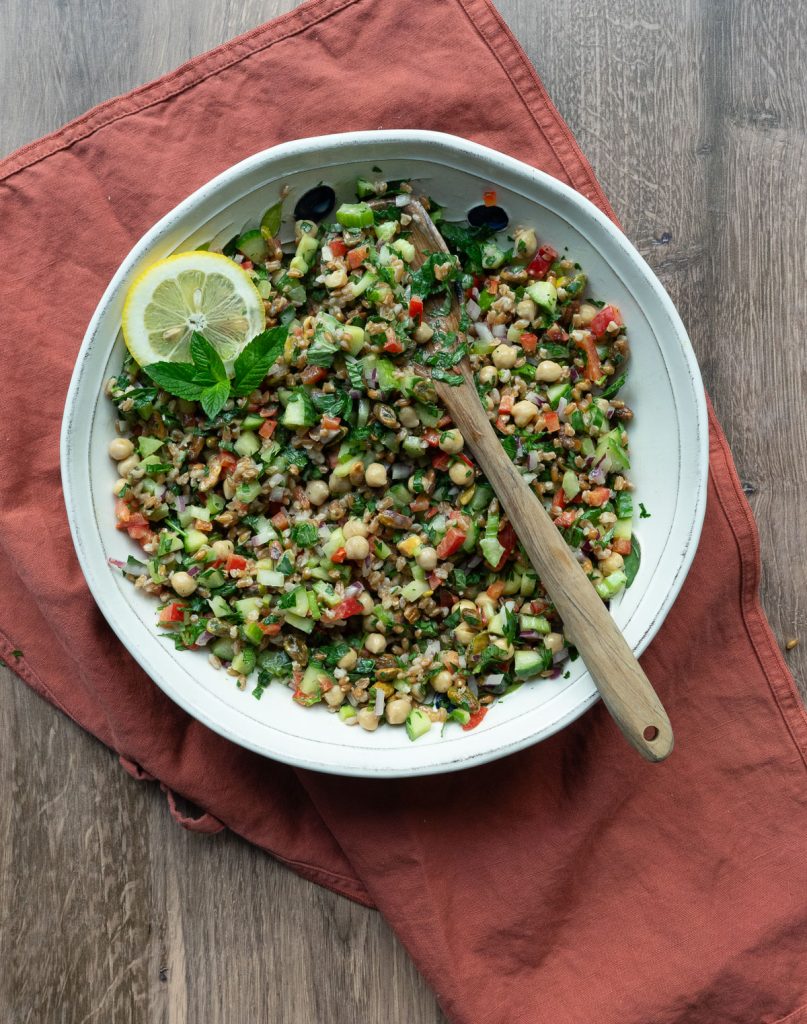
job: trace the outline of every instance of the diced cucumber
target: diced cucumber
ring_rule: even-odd
[[[487,484],[479,484],[468,506],[468,511],[477,513],[487,509],[493,497],[493,489]]]
[[[375,195],[376,191],[373,183],[362,177],[357,177],[355,187],[356,194],[361,201],[369,196]]]
[[[215,589],[224,585],[225,581],[224,575],[217,569],[208,569],[201,573],[197,578],[200,583],[210,589]]]
[[[616,493],[615,505],[615,509],[618,519],[631,519],[633,515],[633,500],[630,491],[621,491]]]
[[[186,531],[183,543],[186,553],[190,554],[194,554],[208,542],[207,534],[193,529]]]
[[[287,624],[295,627],[308,634],[312,632],[316,623],[311,617],[303,617],[293,612],[289,611],[284,613],[284,618]]]
[[[223,661],[232,662],[235,656],[235,652],[232,640],[225,638],[217,638],[211,645],[211,652],[218,658]]]
[[[308,606],[308,614],[315,620],[321,619],[321,612],[315,592],[313,591],[306,591],[305,594]]]
[[[595,588],[600,597],[606,600],[613,598],[618,593],[622,590],[627,582],[627,578],[624,572],[617,571],[595,583]]]
[[[236,493],[237,499],[244,504],[249,504],[256,499],[261,492],[261,485],[259,481],[251,481],[239,484]]]
[[[380,540],[376,539],[374,543],[374,552],[376,557],[382,560],[386,559],[392,554],[391,550],[387,544]]]
[[[303,224],[311,224],[313,231],[301,234],[297,246],[296,252],[289,265],[289,269],[302,275],[306,274],[312,265],[319,245],[316,235],[317,227],[310,222],[299,222]]]
[[[398,227],[398,223],[395,221],[386,221],[375,226],[375,232],[376,236],[380,242],[389,242],[394,236]]]
[[[484,269],[495,269],[500,267],[504,263],[507,254],[493,239],[484,243],[481,250],[481,264]]]
[[[613,471],[622,471],[630,468],[630,463],[626,450],[622,447],[621,438],[622,431],[616,427],[601,439],[594,453],[595,465],[600,465],[605,473],[609,473]]]
[[[562,480],[562,488],[567,500],[573,499],[580,491],[580,484],[576,473],[573,470],[569,469],[564,472]]]
[[[257,646],[261,643],[264,634],[257,622],[249,622],[241,626],[241,632],[244,638],[249,642]]]
[[[235,243],[236,249],[240,252],[248,259],[257,264],[265,263],[269,254],[267,243],[260,229],[255,229],[246,232],[239,236]]]
[[[323,581],[319,581],[313,585],[313,589],[320,601],[331,608],[335,607],[340,603],[342,599],[335,591],[332,585],[328,582]]]
[[[358,280],[351,283],[351,292],[354,298],[357,298],[366,292],[377,280],[377,275],[372,271],[366,271]]]
[[[190,514],[192,518],[204,522],[209,522],[211,515],[209,509],[200,507],[201,506],[189,505],[186,510]]]
[[[500,609],[491,619],[488,625],[488,632],[498,636],[505,636],[505,631],[504,612]]]
[[[514,670],[516,675],[523,678],[536,675],[548,668],[547,661],[547,654],[549,653],[545,647],[543,650],[516,650],[514,657]],[[549,662],[551,665],[551,653],[549,656]]]
[[[417,708],[413,708],[409,713],[406,720],[405,726],[407,734],[410,740],[413,741],[419,738],[430,730],[432,723],[427,713],[421,709]]]
[[[412,458],[416,458],[423,455],[425,450],[426,444],[421,438],[410,433],[404,440],[402,444],[402,448],[405,453]]]
[[[341,325],[342,332],[349,335],[348,350],[351,355],[357,356],[363,347],[365,342],[365,333],[364,329],[357,325]]]
[[[259,429],[264,423],[264,419],[260,415],[253,413],[248,413],[241,422],[241,431],[254,431]]]
[[[417,402],[415,404],[415,410],[421,423],[426,427],[435,427],[443,415],[442,410],[436,407],[432,409],[427,406]]]
[[[360,202],[355,204],[343,203],[336,211],[335,216],[338,223],[345,227],[352,228],[361,228],[373,226],[374,220],[373,209],[366,202]]]
[[[618,519],[614,526],[614,530],[613,535],[615,539],[619,539],[630,540],[632,537],[632,518],[624,518],[622,519]]]
[[[150,455],[154,454],[164,443],[161,439],[151,437],[141,436],[138,440],[138,450],[141,458],[145,458]]]
[[[522,575],[520,585],[520,596],[525,597],[530,597],[535,591],[537,584],[537,577],[532,572],[527,572]]]
[[[323,554],[330,560],[336,551],[345,546],[345,539],[344,534],[341,528],[336,528],[331,533],[323,546]]]
[[[242,429],[241,433],[234,443],[234,448],[237,453],[243,457],[250,456],[259,450],[261,446],[260,440],[257,434],[250,430],[246,430]]]
[[[561,398],[568,398],[571,393],[571,383],[564,381],[547,388],[547,397],[553,410],[558,408]]]
[[[314,425],[317,420],[316,411],[310,398],[301,387],[293,393],[285,409],[281,420],[282,425],[290,429],[306,429]]]
[[[395,250],[406,263],[410,263],[414,260],[416,253],[415,247],[412,243],[405,239],[401,238],[396,240],[392,243],[391,248]]]
[[[557,306],[557,290],[554,284],[548,281],[536,281],[527,287],[526,291],[526,295],[534,301],[536,305],[547,313],[551,315],[555,313]]]
[[[250,647],[246,647],[236,654],[232,661],[231,668],[240,675],[248,675],[254,670],[256,663],[256,655],[254,650]]]
[[[595,445],[590,437],[585,437],[581,439],[581,454],[586,457],[590,457],[594,455],[595,451]]]
[[[206,510],[212,515],[216,515],[223,511],[226,503],[225,499],[220,495],[214,493],[209,495],[206,502]]]
[[[479,548],[485,560],[490,566],[495,568],[498,564],[505,550],[496,537],[485,537],[480,541]]]
[[[248,615],[254,612],[260,612],[262,605],[262,599],[255,597],[239,599],[234,602],[234,606],[243,620],[246,620]]]
[[[219,595],[214,595],[208,602],[212,612],[218,618],[227,618],[233,615],[232,610],[225,599]]]
[[[396,483],[390,488],[388,493],[398,507],[402,508],[408,506],[412,499],[412,495],[404,483]]]
[[[414,579],[402,588],[401,595],[407,603],[414,603],[426,593],[430,590],[429,584],[423,580]]]
[[[344,722],[356,717],[358,712],[350,704],[346,703],[339,707],[338,714],[339,718]]]
[[[506,334],[507,341],[514,343],[519,343],[522,335],[524,333],[523,329],[514,326],[510,326],[507,331],[507,336]]]
[[[260,585],[276,589],[282,588],[285,582],[285,577],[282,573],[269,569],[257,569],[256,576],[257,581]]]
[[[143,459],[140,463],[140,468],[147,474],[157,476],[167,472],[171,468],[169,464],[162,461],[159,456],[152,454]]]
[[[465,540],[462,546],[462,550],[469,553],[474,551],[479,538],[479,528],[477,524],[472,522],[468,529]]]
[[[547,619],[543,616],[534,616],[522,613],[519,617],[519,624],[521,632],[526,632],[535,631],[543,634],[547,634],[551,632],[551,628]]]

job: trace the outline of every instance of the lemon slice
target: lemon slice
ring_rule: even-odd
[[[172,255],[148,267],[131,285],[125,301],[122,316],[123,337],[131,354],[141,367],[159,361],[190,362],[189,345],[194,332],[202,334],[218,352],[225,364],[231,364],[248,342],[265,328],[265,313],[263,301],[250,276],[225,255],[203,251],[194,251]]]

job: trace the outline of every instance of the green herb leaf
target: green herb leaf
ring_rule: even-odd
[[[253,338],[236,359],[234,366],[233,394],[240,397],[248,395],[261,384],[268,371],[282,353],[288,333],[288,325],[281,325],[265,331]]]
[[[144,372],[162,389],[177,397],[192,401],[199,400],[206,384],[198,382],[194,365],[190,363],[180,363],[159,362],[143,367]]]
[[[218,353],[212,345],[200,333],[194,333],[191,339],[190,352],[195,368],[195,375],[199,383],[210,384],[228,381],[227,371]]]
[[[230,393],[230,383],[226,378],[225,380],[216,382],[203,390],[200,396],[200,402],[205,413],[211,421],[214,419],[222,409],[228,398]]]
[[[623,570],[626,577],[626,589],[630,587],[634,580],[639,570],[641,558],[641,552],[639,542],[634,536],[631,543],[631,553],[624,557]]]
[[[279,200],[264,213],[260,225],[261,233],[266,240],[273,238],[279,233],[282,220],[282,200]]]
[[[304,521],[293,524],[291,531],[291,535],[292,539],[299,547],[308,548],[315,544],[318,538],[318,531],[316,526],[312,522]]]
[[[611,384],[603,390],[600,397],[605,398],[609,398],[615,396],[625,384],[627,380],[627,374],[623,372],[620,376],[613,380]]]
[[[639,503],[639,518],[644,519],[651,518],[651,514],[647,511],[643,503]]]

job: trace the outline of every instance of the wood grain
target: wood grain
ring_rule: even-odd
[[[807,6],[796,0],[572,0],[562,8],[529,0],[499,0],[499,5],[595,168],[627,232],[659,275],[683,314],[758,520],[762,546],[762,600],[780,642],[804,629],[807,564],[802,551],[802,510],[807,500],[807,426],[802,328],[807,310],[807,79]],[[0,668],[0,1020],[13,1024],[99,1024],[270,1021],[280,1024],[436,1024],[444,1019],[410,961],[377,915],[310,885],[232,836],[193,837],[173,825],[157,788],[132,781],[105,749]],[[152,0],[146,5],[110,0],[4,0],[0,53],[0,151],[7,152],[105,100],[294,5],[293,0]],[[787,655],[798,679],[804,680],[806,642]]]

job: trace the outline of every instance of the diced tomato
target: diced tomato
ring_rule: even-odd
[[[559,431],[560,427],[560,423],[558,413],[552,410],[549,410],[544,413],[545,428],[547,432],[552,433]]]
[[[267,636],[273,636],[279,634],[282,628],[282,623],[278,622],[274,623],[268,623],[259,622],[258,625],[263,634]]]
[[[396,338],[392,338],[385,343],[383,347],[384,352],[395,355],[400,354],[405,350],[401,342]]]
[[[531,602],[529,607],[531,615],[542,615],[548,609],[549,605],[545,602],[537,600]]]
[[[461,461],[471,468],[475,468],[473,461],[466,455],[462,452],[456,454],[455,459]]]
[[[159,620],[162,623],[184,622],[184,606],[176,602],[172,602],[160,611]]]
[[[243,270],[247,271],[253,269],[254,265],[252,261],[248,259],[244,259],[240,265]]]
[[[436,552],[439,559],[445,559],[456,553],[462,546],[466,539],[466,533],[453,527],[450,527],[436,549]]]
[[[566,529],[572,526],[576,519],[576,511],[571,509],[567,509],[557,516],[554,520],[555,525],[562,529]]]
[[[541,279],[545,278],[554,261],[558,258],[558,252],[552,247],[548,245],[544,245],[540,247],[527,268],[527,272],[529,276],[535,279]]]
[[[601,338],[606,332],[608,326],[612,321],[620,326],[624,325],[620,312],[617,307],[611,305],[607,305],[597,312],[589,325],[589,329],[597,339]]]
[[[508,521],[499,529],[498,538],[499,544],[504,548],[503,553],[494,571],[500,571],[512,555],[516,547],[517,541],[517,537],[514,529]]]
[[[565,492],[561,486],[552,497],[552,509],[556,508],[560,511],[563,510],[567,503],[567,500]]]
[[[524,351],[528,353],[533,353],[536,351],[538,340],[537,335],[530,332],[523,332],[519,339],[519,343]]]
[[[277,426],[277,421],[270,419],[266,419],[258,431],[259,435],[264,438],[270,438],[273,434]]]
[[[488,596],[497,601],[501,596],[504,590],[505,584],[501,579],[491,584],[487,589]]]
[[[339,429],[341,422],[340,418],[327,415],[323,415],[321,422],[321,429],[330,431]]]
[[[586,356],[586,365],[584,369],[584,376],[588,379],[594,381],[598,380],[602,375],[601,364],[594,340],[590,333],[585,333],[581,339],[576,341],[576,346],[584,352]]]
[[[437,590],[444,582],[442,578],[434,573],[431,573],[428,577],[428,582],[431,589],[433,591]]]
[[[512,412],[513,404],[512,394],[504,394],[501,399],[498,412],[500,416],[507,416]]]
[[[591,507],[600,507],[606,503],[610,498],[610,490],[606,487],[598,487],[589,491],[589,496],[588,505]]]
[[[624,556],[631,554],[632,548],[632,543],[630,539],[624,538],[616,538],[611,541],[609,545],[612,551]]]
[[[335,563],[340,564],[344,562],[346,558],[346,547],[339,547],[331,556],[331,561]]]
[[[271,522],[278,530],[282,531],[288,528],[289,522],[286,512],[281,510],[271,517]]]
[[[409,506],[411,511],[417,513],[426,511],[429,507],[430,503],[428,496],[424,494],[414,499]]]
[[[448,515],[448,519],[455,527],[463,531],[467,534],[471,524],[469,516],[462,512],[454,508]]]
[[[497,194],[495,190],[488,190],[483,193],[483,199],[485,206],[495,206],[497,198]]]
[[[245,558],[235,554],[229,555],[225,564],[227,572],[234,570],[244,570],[247,566],[247,562]]]
[[[557,343],[564,343],[568,341],[569,336],[565,330],[557,323],[553,324],[546,330],[545,335],[546,340]]]
[[[345,255],[347,251],[347,247],[343,240],[338,238],[330,241],[328,244],[332,254],[335,258],[339,258]]]
[[[491,295],[496,295],[498,291],[499,281],[497,277],[492,277],[487,280],[486,285],[486,289]]]
[[[234,455],[226,451],[221,451],[218,456],[222,471],[225,475],[229,475],[236,467],[238,461]]]
[[[508,425],[508,418],[500,415],[497,417],[495,425],[498,430],[503,433],[506,433]]]
[[[482,721],[487,713],[488,709],[486,706],[482,706],[475,711],[471,713],[469,721],[461,727],[465,731],[469,731],[479,725]]]
[[[426,441],[428,446],[432,447],[436,447],[439,445],[440,435],[438,431],[430,428],[425,430],[422,436]]]
[[[310,385],[317,383],[323,380],[327,377],[327,371],[324,367],[309,365],[304,368],[301,373],[301,379],[303,384]]]
[[[424,306],[422,298],[418,297],[411,297],[409,304],[409,317],[421,324],[422,321]]]
[[[363,605],[355,598],[348,598],[330,610],[329,617],[335,620],[344,619],[364,613]]]
[[[433,468],[439,471],[446,471],[449,467],[452,458],[446,452],[439,451],[432,456],[432,464]]]
[[[367,258],[369,251],[368,247],[366,245],[357,247],[347,253],[347,261],[348,267],[352,270],[357,269]]]
[[[435,506],[431,506],[424,514],[424,518],[428,521],[435,517],[438,513],[438,508]]]

